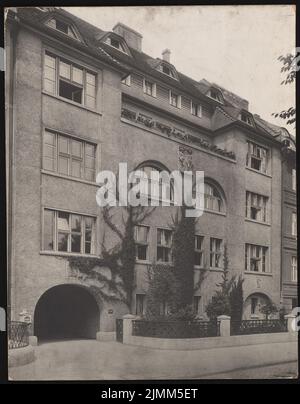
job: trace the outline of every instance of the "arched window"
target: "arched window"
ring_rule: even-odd
[[[173,202],[174,198],[173,197],[173,191],[172,180],[170,180],[169,170],[168,170],[162,165],[156,163],[148,162],[140,165],[137,169],[139,171],[143,171],[147,175],[148,189],[148,195],[149,199],[156,200],[160,202],[164,201],[168,201]]]
[[[205,182],[204,187],[204,208],[207,210],[219,212],[225,212],[225,205],[224,200],[219,190],[215,185],[211,183]]]

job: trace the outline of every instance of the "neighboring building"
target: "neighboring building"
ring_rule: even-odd
[[[116,242],[104,224],[101,210],[96,203],[96,173],[101,170],[117,171],[119,162],[127,162],[129,172],[138,167],[146,171],[165,169],[171,171],[187,166],[205,172],[205,213],[197,222],[195,238],[195,282],[203,268],[207,269],[204,282],[194,297],[194,306],[199,316],[205,316],[205,308],[221,279],[223,246],[227,244],[231,272],[244,275],[244,318],[261,317],[259,307],[270,299],[279,306],[281,297],[281,260],[282,170],[281,143],[278,136],[283,131],[249,112],[247,101],[224,89],[203,79],[197,82],[178,72],[170,60],[170,51],[165,50],[161,58],[154,59],[142,52],[142,35],[120,23],[110,32],[105,32],[60,9],[34,8],[18,8],[9,10],[7,20],[6,49],[8,165],[9,278],[11,317],[16,320],[23,311],[31,315],[37,337],[82,336],[105,338],[115,329],[115,318],[128,312],[126,305],[115,299],[121,280],[105,267],[94,267],[94,279],[70,266],[69,257],[100,257],[104,233],[112,247]],[[136,274],[132,313],[142,315],[147,303],[147,268],[152,262],[171,263],[172,232],[169,226],[175,208],[158,207],[136,230],[137,251]],[[103,299],[104,292],[113,299]]]
[[[283,202],[282,207],[282,293],[283,305],[286,312],[290,312],[293,307],[298,307],[297,286],[297,206],[296,193],[297,189],[296,176],[296,151],[291,141],[288,141],[288,147],[283,147],[282,158],[282,198]]]

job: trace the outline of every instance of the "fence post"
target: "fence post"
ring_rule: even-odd
[[[221,315],[217,317],[217,320],[220,321],[220,335],[221,337],[225,337],[230,336],[230,323],[231,317],[226,315]]]
[[[287,326],[288,332],[293,333],[297,331],[296,328],[296,315],[291,313],[284,316],[284,318],[288,320],[288,322]]]
[[[132,334],[132,323],[136,318],[136,316],[129,314],[127,314],[122,317],[123,321],[123,343],[130,343],[130,341]]]

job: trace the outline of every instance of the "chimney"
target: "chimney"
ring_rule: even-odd
[[[170,59],[171,51],[169,49],[165,49],[162,53],[162,56],[163,60],[169,63],[170,63]]]
[[[120,36],[124,38],[129,47],[130,47],[140,52],[142,51],[142,35],[136,31],[129,27],[119,22],[114,26],[113,31],[114,32]]]

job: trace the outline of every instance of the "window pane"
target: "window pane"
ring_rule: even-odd
[[[55,94],[55,82],[51,81],[49,81],[49,80],[45,78],[44,81],[44,90],[47,92],[52,93],[50,94]]]
[[[46,170],[55,171],[55,166],[54,159],[48,157],[44,157],[43,160],[43,168]]]
[[[51,81],[55,81],[55,69],[51,68],[52,67],[45,66],[44,69],[44,75],[45,79],[47,79]]]
[[[87,83],[95,86],[95,75],[90,73],[86,72],[86,81]]]
[[[83,70],[73,66],[72,71],[72,81],[77,82],[75,83],[83,84]]]
[[[72,140],[71,147],[72,145],[71,149],[72,151],[72,155],[78,157],[82,157],[82,143],[78,141]]]
[[[59,136],[59,152],[68,154],[69,150],[68,147],[68,139],[61,136]]]
[[[59,173],[62,174],[68,175],[68,167],[69,161],[68,157],[65,157],[59,156]]]
[[[85,166],[90,169],[94,169],[95,167],[95,158],[94,158],[87,156],[86,155],[85,162]]]
[[[95,86],[88,84],[86,86],[86,94],[92,97],[95,97]]]
[[[71,236],[71,252],[81,252],[81,235],[73,234]]]
[[[50,210],[44,210],[44,235],[43,239],[44,243],[43,248],[45,250],[53,250],[54,248],[54,212]]]
[[[45,54],[45,66],[51,67],[51,68],[55,69],[56,60],[55,57],[50,56],[49,54]]]
[[[81,232],[81,216],[72,214],[71,217],[71,228],[72,232]]]
[[[55,134],[51,133],[52,132],[45,131],[44,136],[44,143],[54,146],[55,144]]]
[[[55,149],[54,147],[47,144],[45,144],[44,147],[44,156],[47,157],[54,159],[55,155]]]
[[[92,229],[93,221],[93,219],[88,217],[85,217],[85,225],[86,229]]]
[[[58,251],[67,251],[68,249],[68,234],[62,233],[58,233]]]
[[[81,178],[81,174],[82,162],[77,160],[72,159],[71,168],[71,175],[77,178]]]
[[[85,242],[85,253],[87,254],[91,254],[91,243],[87,242]]]
[[[62,61],[60,61],[59,66],[59,75],[62,77],[69,79],[71,79],[71,75],[70,77],[71,72],[71,68],[70,64],[66,63]]]
[[[90,144],[85,144],[85,154],[92,157],[95,157],[95,146]]]
[[[58,216],[57,223],[58,230],[69,231],[69,213],[63,212],[58,212]]]

